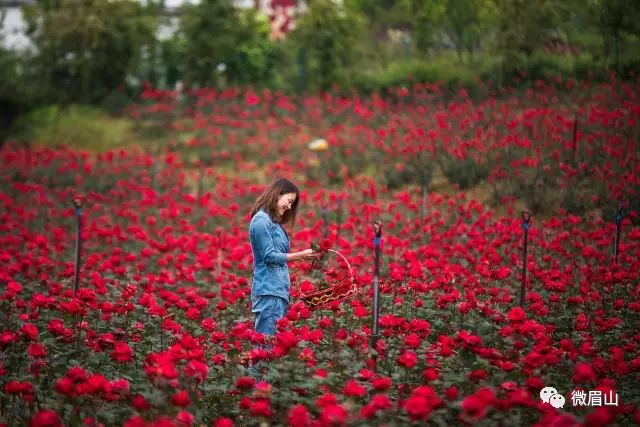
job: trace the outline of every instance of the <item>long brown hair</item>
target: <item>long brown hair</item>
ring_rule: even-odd
[[[251,211],[250,217],[252,218],[261,208],[268,214],[274,222],[280,222],[280,224],[290,224],[292,227],[295,222],[299,200],[299,191],[298,187],[286,178],[279,178],[268,187],[263,192],[257,199]],[[278,221],[277,204],[279,196],[288,193],[295,193],[296,197],[294,202],[289,210],[285,212],[280,221]]]

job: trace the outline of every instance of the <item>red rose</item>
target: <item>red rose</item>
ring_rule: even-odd
[[[103,375],[99,374],[94,374],[89,377],[86,380],[82,385],[85,387],[83,391],[87,394],[97,394],[102,392],[106,388],[108,383],[106,379]],[[123,379],[121,380],[113,380],[116,387],[120,384],[114,381],[125,381],[127,385],[126,387],[128,388],[128,381]],[[112,388],[112,386],[110,385],[107,387]]]
[[[42,344],[38,343],[35,343],[28,346],[28,354],[31,358],[35,358],[46,357],[47,353],[45,348]]]
[[[392,385],[392,380],[388,377],[379,377],[372,380],[372,386],[377,390],[382,391],[390,389]]]
[[[488,408],[495,400],[495,394],[490,388],[484,387],[473,394],[467,397],[462,401],[461,406],[466,416],[471,418],[472,420],[476,421],[484,417]]]
[[[171,403],[176,406],[182,407],[186,407],[190,404],[190,400],[189,395],[187,390],[183,390],[174,394],[171,398]]]
[[[415,420],[426,420],[432,411],[431,407],[428,403],[427,399],[421,396],[411,396],[405,403],[405,409],[410,419]]]
[[[13,380],[6,383],[4,387],[4,392],[9,394],[32,393],[32,387],[31,383],[27,382],[22,382]]]
[[[150,410],[151,406],[145,399],[142,395],[136,394],[133,398],[132,402],[132,406],[138,411],[142,412],[143,411]]]
[[[135,416],[125,421],[123,425],[125,427],[143,427],[147,426],[147,425],[143,418],[139,416]]]
[[[433,381],[437,380],[439,375],[437,370],[433,368],[426,368],[423,372],[423,377],[426,382]]]
[[[323,412],[320,416],[320,420],[323,425],[340,425],[344,424],[346,419],[347,413],[345,409],[341,405],[337,404],[335,405],[330,405],[324,408]]]
[[[404,405],[408,415],[413,420],[426,420],[434,409],[435,408],[441,405],[442,401],[431,387],[427,386],[420,386],[413,390],[410,397],[407,400]]]
[[[38,331],[37,327],[33,324],[27,323],[22,326],[21,330],[23,333],[29,340],[34,341],[37,339]]]
[[[456,386],[451,386],[446,389],[445,390],[445,397],[450,401],[456,400],[458,396],[458,390]]]
[[[413,368],[417,363],[417,357],[415,353],[411,351],[405,351],[398,359],[398,364],[404,366],[409,369]]]
[[[409,347],[414,349],[420,347],[420,346],[422,342],[421,338],[416,334],[415,333],[411,333],[405,337],[404,343]]]
[[[133,360],[133,352],[126,342],[122,341],[117,341],[114,345],[114,349],[109,356],[114,360],[121,362],[129,362]]]
[[[596,378],[596,375],[591,365],[587,363],[581,362],[576,365],[573,378],[574,383],[595,382]]]
[[[511,322],[516,323],[514,322],[519,322],[525,319],[525,314],[524,310],[520,307],[516,307],[511,309],[508,315],[508,318]]]
[[[74,385],[72,381],[67,377],[64,377],[57,380],[54,387],[56,391],[62,394],[64,394],[68,396],[73,396],[74,394]]]
[[[361,385],[355,380],[349,380],[345,385],[343,389],[343,393],[345,396],[358,397],[362,397],[366,395],[367,391],[365,387]]]
[[[412,391],[412,395],[424,397],[427,401],[431,407],[435,408],[441,405],[442,401],[431,386],[419,386]]]
[[[3,331],[0,335],[0,344],[1,344],[5,345],[10,344],[15,341],[17,337],[15,333],[8,331]]]
[[[333,241],[330,239],[329,238],[325,238],[320,241],[319,244],[321,251],[325,251],[329,249],[333,246]]]
[[[319,326],[324,329],[329,328],[332,326],[332,321],[330,317],[324,316],[323,316],[318,323]]]
[[[253,387],[255,383],[254,379],[251,377],[244,376],[246,377],[241,377],[237,379],[236,383],[236,387],[239,389],[249,389]]]
[[[360,414],[363,419],[368,420],[372,419],[376,415],[377,409],[374,405],[370,404],[367,404],[361,408]]]
[[[327,393],[317,398],[315,402],[317,407],[324,408],[333,405],[337,405],[337,400],[335,396],[331,393]]]
[[[251,416],[271,417],[274,414],[270,408],[270,403],[268,399],[257,399],[251,406]]]
[[[311,420],[310,415],[308,410],[303,404],[298,404],[290,409],[288,416],[288,423],[290,427],[309,427],[311,424]]]
[[[389,409],[392,407],[392,403],[390,398],[387,395],[383,394],[376,394],[372,399],[370,404],[374,406],[378,409]]]
[[[221,417],[216,419],[214,423],[214,427],[234,427],[234,424],[232,420],[228,418],[224,417]]]
[[[360,318],[364,317],[368,315],[368,311],[367,311],[366,307],[362,306],[356,306],[354,310],[354,316],[358,318]]]
[[[186,411],[183,410],[178,413],[176,417],[176,421],[178,426],[181,427],[191,427],[193,424],[194,420],[194,416],[190,413]]]
[[[29,427],[58,427],[63,425],[57,413],[51,410],[47,409],[43,409],[33,416],[29,424]]]
[[[196,360],[191,360],[188,364],[184,369],[184,372],[187,376],[196,378],[200,382],[204,381],[207,375],[208,371],[208,367],[206,363]]]
[[[283,331],[276,334],[277,346],[284,348],[285,352],[292,348],[296,346],[298,342],[298,337],[292,333],[288,331]]]

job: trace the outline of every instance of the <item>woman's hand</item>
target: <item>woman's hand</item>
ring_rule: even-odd
[[[307,249],[305,250],[300,252],[300,258],[303,259],[313,259],[318,258],[321,254],[318,252],[316,252],[312,249]]]

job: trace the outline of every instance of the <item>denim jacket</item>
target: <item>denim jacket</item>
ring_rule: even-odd
[[[251,290],[251,300],[263,295],[270,295],[277,296],[289,301],[290,279],[287,261],[287,254],[290,249],[290,242],[287,234],[280,224],[273,222],[270,217],[264,210],[260,209],[252,218],[249,227],[249,234],[254,262],[254,269]]]

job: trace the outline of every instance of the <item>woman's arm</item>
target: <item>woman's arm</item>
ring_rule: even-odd
[[[287,254],[287,260],[289,261],[293,261],[301,259],[306,259],[313,258],[319,255],[319,254],[315,252],[311,249],[307,249],[305,250]]]
[[[275,264],[284,266],[290,259],[290,254],[276,251],[272,238],[269,232],[268,226],[265,221],[256,221],[251,232],[254,234],[259,250],[263,256],[265,263]]]
[[[295,261],[301,259],[310,259],[319,256],[319,254],[311,249],[308,249],[292,253],[285,253],[276,251],[272,238],[269,232],[267,223],[264,221],[257,221],[254,225],[251,231],[254,235],[258,246],[258,250],[262,253],[265,263],[275,264],[284,266],[289,261]]]

